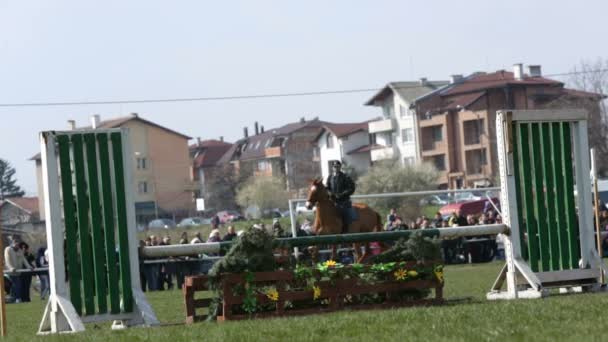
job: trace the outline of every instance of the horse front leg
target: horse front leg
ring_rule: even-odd
[[[353,243],[353,250],[354,262],[359,263],[360,263],[361,257],[361,244],[359,243]]]
[[[331,258],[329,259],[336,261],[337,257],[337,244],[336,246],[335,244],[331,246]]]

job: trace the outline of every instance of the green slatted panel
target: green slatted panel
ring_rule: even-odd
[[[578,241],[578,235],[577,218],[573,191],[574,191],[572,151],[571,132],[571,123],[562,123],[562,129],[561,136],[563,169],[565,181],[565,208],[568,237],[568,247],[570,259],[570,268],[574,269],[578,267],[578,261],[580,257],[580,249]]]
[[[99,194],[99,184],[97,158],[96,143],[95,135],[91,133],[84,134],[84,138],[87,157],[87,164],[90,206],[92,235],[94,250],[93,249],[94,256],[93,260],[94,268],[97,303],[99,313],[107,313],[107,278],[104,236],[102,228],[101,204]]]
[[[65,226],[65,237],[66,235],[65,245],[67,261],[67,268],[66,273],[69,279],[70,299],[75,309],[80,316],[82,313],[81,278],[81,273],[78,254],[78,245],[77,241],[78,237],[77,229],[78,229],[75,211],[75,200],[73,192],[71,163],[70,158],[70,147],[69,136],[57,136],[61,181],[61,185],[63,205],[63,211]],[[62,279],[57,279],[57,281],[65,281]]]
[[[541,271],[550,271],[550,248],[549,243],[548,228],[546,224],[546,220],[547,214],[545,204],[544,187],[542,167],[543,162],[542,160],[540,138],[540,123],[531,123],[532,143],[531,147],[533,159],[533,179],[535,219],[537,225],[539,240]]]
[[[110,313],[115,314],[120,313],[120,298],[118,272],[116,259],[115,230],[116,225],[113,214],[114,210],[113,205],[111,171],[108,144],[108,137],[106,133],[97,134],[99,153],[99,162],[102,187],[101,185],[103,204],[103,223],[105,238],[108,279],[110,299]]]
[[[124,182],[124,170],[122,152],[122,138],[120,133],[111,133],[111,137],[114,165],[114,170],[116,177],[116,201],[118,221],[118,235],[120,252],[119,256],[120,262],[120,273],[122,285],[123,303],[123,308],[125,312],[132,312],[133,308],[133,301],[131,285],[131,280],[129,256],[129,246],[125,192],[126,186]]]
[[[562,162],[561,123],[551,123],[551,143],[553,155],[552,161],[553,181],[556,190],[555,194],[557,199],[554,203],[556,214],[556,224],[559,247],[561,269],[570,269],[570,261],[568,245],[568,235],[566,227],[565,202],[565,191],[564,186],[565,182]]]
[[[82,134],[74,134],[72,138],[75,177],[76,181],[76,187],[78,220],[80,244],[80,252],[82,275],[84,295],[84,303],[86,315],[91,315],[95,314],[94,288],[93,263],[93,255],[89,222],[89,215],[87,187],[85,172]]]
[[[523,217],[524,212],[522,204],[521,193],[521,178],[519,172],[519,166],[521,162],[519,159],[519,154],[520,148],[517,143],[518,139],[518,128],[519,126],[515,123],[513,123],[511,128],[513,141],[515,142],[513,148],[513,173],[515,178],[516,190],[515,192],[517,205],[518,219],[520,227],[520,241],[522,257],[524,260],[528,260],[528,251],[526,243],[525,234],[523,227],[524,222]]]
[[[545,181],[546,193],[546,200],[547,212],[546,223],[548,230],[550,257],[550,268],[552,271],[556,271],[560,269],[560,254],[558,234],[559,228],[556,222],[556,213],[554,204],[556,201],[552,170],[553,158],[550,130],[550,123],[541,123],[541,138],[543,161],[543,177]]]
[[[529,137],[530,131],[530,124],[522,123],[518,123],[516,136],[520,139],[517,140],[517,147],[521,153],[521,164],[519,169],[522,182],[520,186],[517,190],[522,194],[525,222],[526,231],[528,236],[528,249],[529,263],[533,272],[538,272],[539,250],[539,244],[536,224],[534,214],[534,208],[532,194],[532,168],[530,152],[531,141]]]

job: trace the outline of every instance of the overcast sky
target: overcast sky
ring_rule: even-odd
[[[446,79],[451,75],[511,68],[513,63],[542,64],[544,74],[566,72],[581,60],[608,56],[608,45],[604,42],[608,29],[604,22],[608,7],[606,1],[313,1],[43,1],[0,1],[0,104],[38,102],[202,97],[317,91],[381,87],[389,81],[415,80],[419,78]],[[137,112],[144,117],[191,136],[206,139],[222,136],[231,141],[242,137],[242,126],[258,121],[268,129],[306,117],[338,122],[366,120],[380,114],[377,108],[362,106],[372,93],[352,94],[203,102],[52,107],[0,107],[0,157],[8,160],[16,167],[19,184],[32,194],[36,191],[34,164],[27,159],[39,151],[37,133],[43,130],[66,129],[68,119],[75,119],[79,125],[88,124],[90,114],[100,114],[105,119]]]

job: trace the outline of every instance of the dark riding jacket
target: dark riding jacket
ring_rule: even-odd
[[[347,175],[341,171],[337,175],[333,175],[333,174],[328,177],[326,187],[335,198],[336,204],[348,204],[350,201],[350,196],[354,193],[356,188],[355,184],[351,178]]]

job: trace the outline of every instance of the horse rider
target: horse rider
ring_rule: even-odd
[[[342,232],[345,233],[348,231],[348,226],[351,222],[351,215],[350,213],[352,204],[350,197],[355,191],[356,186],[352,178],[340,170],[342,166],[341,161],[334,161],[332,167],[333,173],[328,177],[326,187],[330,194],[330,198],[335,204],[341,216],[343,224],[342,228]]]

